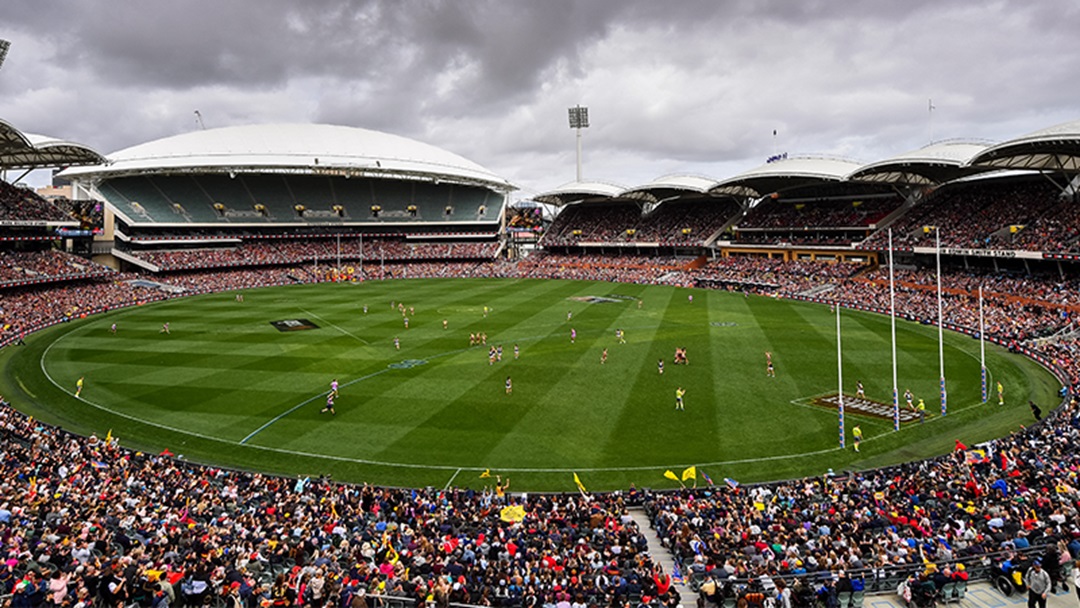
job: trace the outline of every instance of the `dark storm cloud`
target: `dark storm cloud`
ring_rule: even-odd
[[[586,177],[632,184],[676,170],[722,177],[757,164],[774,151],[832,153],[873,161],[946,137],[1007,138],[1076,117],[1080,55],[1072,51],[1080,7],[1062,3],[886,1],[684,1],[512,0],[287,2],[283,0],[149,2],[90,0],[74,3],[6,1],[0,35],[16,42],[0,76],[0,116],[23,128],[84,142],[106,152],[195,128],[193,110],[200,110],[208,127],[261,122],[323,122],[360,126],[401,134],[450,149],[534,189],[547,189],[573,176],[574,135],[565,122],[567,106],[588,104],[594,124],[585,133]],[[936,107],[932,122],[926,105],[931,97]]]

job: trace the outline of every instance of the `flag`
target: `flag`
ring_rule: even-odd
[[[989,461],[985,451],[981,449],[975,449],[966,451],[965,458],[967,464],[977,464],[987,462]]]
[[[587,491],[579,477],[577,473],[574,471],[573,476],[574,481],[578,488],[582,493],[587,493]]]
[[[731,478],[724,478],[724,482],[732,489],[737,489],[740,484],[735,480]]]
[[[678,584],[685,585],[685,581],[682,574],[681,569],[677,560],[673,562],[672,574],[671,577],[672,583],[676,583]]]
[[[968,449],[967,446],[958,439],[957,440],[956,438],[955,443],[954,451],[965,451]]]
[[[702,478],[706,481],[707,484],[711,486],[715,484],[714,483],[712,479],[708,476],[706,472],[702,471],[701,474]]]
[[[479,476],[481,479],[486,478],[490,478],[491,474],[490,469],[485,469]]]
[[[680,481],[680,479],[678,475],[672,471],[670,470],[666,470],[664,474],[664,477],[675,481]]]
[[[689,479],[694,479],[696,482],[696,466],[690,466],[682,472],[681,480],[685,481]]]
[[[108,445],[111,443],[112,439],[112,432],[111,428],[110,428],[105,439],[105,444]]]
[[[525,517],[526,514],[523,506],[519,505],[505,506],[500,512],[500,519],[505,522],[509,523],[522,521]]]

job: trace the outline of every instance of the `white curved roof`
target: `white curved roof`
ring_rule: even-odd
[[[548,204],[561,205],[580,200],[591,199],[608,199],[617,197],[626,187],[606,182],[593,181],[595,182],[569,182],[549,191],[544,192],[531,198],[535,201]]]
[[[1080,171],[1080,120],[1063,123],[1036,131],[1028,134],[987,148],[970,159],[969,164],[1011,169],[1058,170],[1073,172]]]
[[[0,168],[16,169],[64,166],[82,164],[99,164],[105,159],[99,153],[84,145],[46,136],[22,132],[6,121],[0,120]]]
[[[670,189],[675,190],[684,190],[702,193],[706,192],[718,182],[714,179],[696,175],[673,174],[659,177],[645,184],[627,189],[625,192],[659,189],[664,190]]]
[[[131,174],[212,171],[271,171],[339,174],[376,177],[380,176],[458,181],[505,190],[515,189],[508,181],[478,164],[446,150],[408,138],[362,128],[319,124],[260,124],[194,131],[141,144],[109,154],[107,164],[68,170],[63,176],[105,178]]]
[[[986,149],[990,142],[980,142],[968,140],[949,140],[935,143],[879,161],[865,165],[848,175],[847,180],[929,185],[948,181],[987,169],[977,169],[963,168],[975,155]]]
[[[732,177],[720,181],[711,189],[715,193],[730,194],[734,196],[757,196],[786,187],[805,185],[814,182],[829,182],[842,181],[851,173],[861,167],[861,163],[838,157],[805,155],[807,156],[794,156],[759,166]]]

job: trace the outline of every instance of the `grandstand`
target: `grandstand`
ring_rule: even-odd
[[[393,247],[369,247],[366,252],[381,259],[401,260],[409,240],[407,259],[430,259],[441,253],[454,260],[474,254],[491,259],[498,251],[498,233],[511,184],[472,162],[444,150],[404,138],[362,129],[325,125],[253,125],[188,133],[142,144],[111,154],[107,163],[71,169],[62,174],[106,201],[106,210],[117,218],[113,254],[122,266],[153,270],[297,264],[316,260],[355,261],[365,252],[357,243],[393,240]],[[346,241],[345,249],[326,248],[327,239]]]

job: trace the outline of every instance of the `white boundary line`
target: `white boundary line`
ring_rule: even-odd
[[[461,468],[458,468],[455,472],[453,476],[450,477],[450,478],[445,485],[443,489],[444,491],[450,488],[451,485],[454,480],[462,470]]]
[[[337,325],[314,313],[305,309],[300,308],[301,311],[322,321],[340,332],[349,336],[361,342],[366,345],[370,345],[369,342],[342,328]]]

